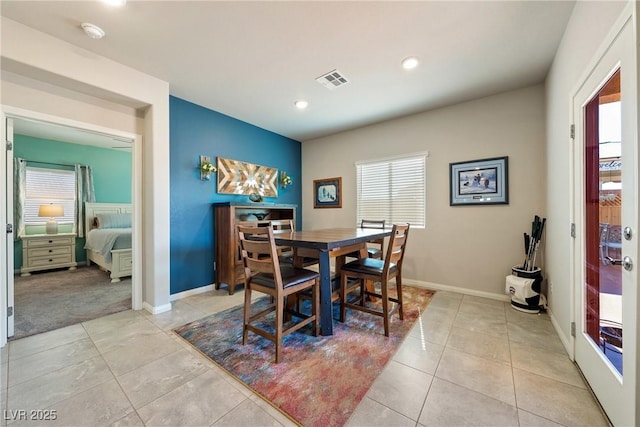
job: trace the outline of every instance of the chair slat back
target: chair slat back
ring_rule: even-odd
[[[384,229],[385,227],[385,220],[374,220],[362,219],[361,222],[361,228],[367,228]]]
[[[404,255],[410,224],[394,224],[391,235],[385,259],[384,270],[386,275],[389,271],[391,263],[396,264],[398,272],[400,272]]]
[[[292,219],[288,219],[284,220],[272,220],[270,221],[271,227],[275,230],[287,230],[294,231],[295,229],[294,223]]]
[[[270,222],[271,228],[275,231],[289,231],[293,232],[296,228],[292,219],[286,219],[284,220],[271,220]],[[278,253],[281,255],[287,253],[289,253],[293,251],[292,247],[288,246],[278,246]]]
[[[364,228],[373,229],[384,229],[386,221],[384,220],[379,220],[361,219],[361,228],[366,229]],[[384,247],[384,238],[376,239],[368,242],[377,245],[379,245],[379,249],[382,251]]]
[[[271,227],[255,227],[238,225],[237,229],[239,242],[245,271],[245,277],[249,278],[258,273],[268,273],[274,275],[274,279],[278,284],[282,284],[279,263],[274,237],[273,230]]]

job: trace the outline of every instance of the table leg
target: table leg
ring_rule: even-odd
[[[333,335],[332,295],[329,251],[325,251],[319,251],[320,292],[320,327],[322,335]]]

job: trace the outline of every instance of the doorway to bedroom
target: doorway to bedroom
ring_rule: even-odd
[[[14,271],[13,290],[13,321],[8,334],[10,339],[16,339],[56,329],[132,308],[132,244],[131,233],[133,205],[133,139],[24,117],[13,117],[13,138],[14,176],[11,187],[14,195],[14,222],[13,262],[8,269]],[[129,245],[127,250],[118,245],[119,254],[128,252],[128,268],[118,267],[114,276],[111,256],[102,256],[99,261],[90,262],[84,245],[96,218],[83,218],[85,201],[96,202],[96,206],[124,205],[128,207],[120,219],[128,216],[128,224],[120,224],[129,230],[128,243],[120,241],[120,245]],[[59,181],[67,176],[67,188]]]

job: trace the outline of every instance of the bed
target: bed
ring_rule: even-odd
[[[103,270],[110,273],[111,283],[120,282],[122,277],[132,276],[131,224],[132,208],[131,204],[111,203],[86,203],[85,205],[85,221],[86,239],[85,248],[87,252],[87,264],[95,263]]]

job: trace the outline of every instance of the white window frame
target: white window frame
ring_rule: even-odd
[[[39,206],[47,204],[59,204],[64,206],[64,216],[56,219],[57,224],[74,224],[76,213],[76,175],[75,170],[46,168],[42,167],[26,166],[26,179],[25,198],[23,208],[23,219],[25,226],[45,225],[49,218],[39,217],[38,214]],[[35,178],[33,173],[49,175],[50,179],[42,178],[42,176]],[[42,185],[47,190],[43,191],[34,190],[34,186],[39,187]],[[60,186],[60,180],[66,182],[65,186]]]
[[[415,153],[373,160],[359,161],[355,163],[356,167],[357,207],[356,218],[358,226],[363,219],[380,220],[384,219],[388,225],[409,222],[412,228],[426,228],[426,177],[428,152]],[[410,192],[406,191],[407,186],[413,187]]]

